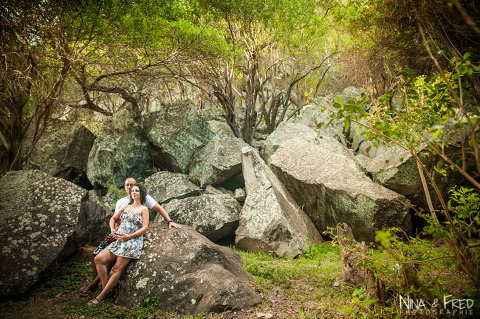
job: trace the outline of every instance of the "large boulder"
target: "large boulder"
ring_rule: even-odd
[[[235,137],[235,135],[232,130],[231,128],[226,121],[212,120],[208,120],[210,121],[207,121],[210,127],[210,130],[217,136],[226,136]]]
[[[350,143],[350,147],[355,154],[355,160],[372,180],[392,190],[405,196],[416,206],[425,209],[429,209],[416,162],[409,150],[396,144],[365,139],[365,131],[368,124],[366,119],[361,119],[360,122],[352,122],[350,130],[345,133]],[[435,174],[435,180],[437,188],[444,198],[448,197],[448,192],[451,187],[465,182],[464,178],[455,172],[447,169],[447,175]],[[446,125],[444,141],[448,141],[447,146],[442,149],[448,154],[461,154],[461,143],[468,134],[467,132],[459,133],[458,129],[450,128]],[[442,161],[440,157],[427,149],[426,142],[416,148],[416,152],[426,170],[433,171],[436,164]],[[391,102],[393,109],[399,110],[403,108],[400,94],[396,90]],[[436,208],[442,208],[437,196],[431,197],[433,204]],[[425,130],[424,135],[430,136],[429,140],[438,139]],[[364,103],[370,99],[366,98],[360,105],[365,109],[369,108]],[[434,189],[429,186],[431,195],[435,193]]]
[[[341,154],[348,156],[353,154],[353,152],[340,143],[337,143],[335,138],[328,134],[319,135],[318,130],[312,128],[304,124],[296,122],[282,122],[266,139],[262,149],[262,158],[264,158],[267,163],[270,163],[270,158],[283,143],[289,140],[294,140],[303,141],[317,145],[334,153]]]
[[[231,177],[241,173],[242,166],[241,161],[242,156],[241,153],[242,148],[247,145],[242,139],[228,136],[215,136],[210,142],[196,152],[193,156],[189,176],[193,179],[198,181],[201,187],[205,187],[208,185],[217,185],[227,180]]]
[[[372,156],[367,156],[360,154],[355,156],[356,161],[367,173],[371,175],[374,181],[405,196],[417,194],[422,192],[422,184],[417,165],[409,151],[394,145],[388,146],[384,144],[379,144],[378,147],[371,147]]]
[[[385,227],[400,227],[408,233],[411,229],[411,219],[409,213],[409,207],[410,203],[405,197],[374,182],[364,174],[352,157],[334,153],[318,145],[298,140],[290,140],[283,143],[271,157],[271,168],[283,182],[299,205],[303,206],[305,211],[311,218],[320,231],[326,230],[328,226],[335,227],[336,223],[346,222],[352,229],[353,233],[358,240],[370,242],[374,240],[375,232]]]
[[[241,207],[239,203],[230,195],[226,194],[202,194],[201,196],[189,197],[181,199],[174,199],[162,205],[168,211],[170,216],[176,221],[190,226],[214,242],[220,242],[234,237],[239,222]]]
[[[332,109],[331,102],[320,100],[316,102],[306,105],[301,109],[299,115],[295,118],[293,118],[291,122],[305,125],[316,130],[320,130],[322,135],[327,135],[339,140],[342,144],[347,145],[347,140],[344,134],[344,120],[334,119],[330,117],[332,113],[328,109]],[[322,129],[319,129],[320,125]]]
[[[210,104],[207,102],[204,108],[202,108],[199,112],[200,117],[208,123],[210,127],[210,129],[215,135],[235,137],[235,135],[230,127],[227,123],[225,117],[225,113],[224,109]]]
[[[246,285],[247,274],[243,267],[241,257],[231,249],[214,244],[202,235],[187,226],[177,229],[168,230],[166,224],[152,223],[146,235],[144,250],[140,259],[131,263],[112,294],[119,304],[124,305],[144,304],[146,299],[156,300],[159,308],[168,311],[174,311],[178,313],[196,315],[203,313],[222,311],[229,309],[244,309],[260,302],[260,298]]]
[[[175,172],[187,173],[191,162],[192,156],[198,149],[209,142],[214,136],[208,123],[198,115],[195,107],[191,101],[183,101],[178,103],[165,105],[160,111],[148,113],[143,116],[143,124],[148,139],[153,145],[153,159],[157,167]]]
[[[106,190],[102,189],[101,190],[97,189],[90,190],[88,193],[90,200],[100,205],[104,206],[106,210],[111,212],[113,216],[116,206],[116,202],[121,198],[127,196],[124,190],[117,189],[112,187]],[[108,227],[108,220],[107,225]]]
[[[318,136],[318,132],[306,125],[301,123],[293,122],[281,122],[278,126],[266,139],[261,150],[261,155],[268,164],[270,160],[270,157],[279,147],[284,141],[292,139],[297,139],[301,140],[310,141],[316,140]]]
[[[60,120],[53,120],[40,137],[27,161],[24,169],[34,170],[37,169],[47,173],[50,175],[63,178],[85,187],[89,186],[86,173],[88,159],[89,153],[93,145],[95,138],[94,134],[80,123]],[[27,140],[26,145],[30,145],[33,138],[33,133],[30,129],[27,134]]]
[[[345,123],[343,119],[336,119],[336,115],[332,111],[336,109],[332,106],[336,103],[341,103],[345,104],[354,101],[365,110],[368,110],[371,99],[365,89],[358,87],[351,86],[344,89],[341,93],[316,100],[315,102],[304,106],[296,117],[292,119],[292,122],[303,124],[320,131],[320,135],[325,136],[327,135],[339,141],[345,146],[350,147],[352,143],[351,138],[348,131],[345,127]]]
[[[56,178],[37,170],[9,172],[0,179],[0,240],[0,299],[11,296],[25,294],[38,280],[40,274],[54,262],[67,257],[75,252],[80,247],[98,238],[94,236],[105,234],[102,230],[106,213],[104,207],[89,200],[86,190],[72,183],[60,178]]]
[[[201,118],[208,122],[209,121],[218,121],[226,123],[225,116],[225,111],[223,108],[213,104],[207,101],[203,101],[206,103],[199,109],[198,113]]]
[[[181,199],[189,197],[201,195],[202,191],[200,187],[197,186],[188,180],[186,175],[179,173],[174,173],[166,171],[161,171],[149,176],[145,181],[145,185],[147,189],[147,193],[162,205],[174,199]]]
[[[340,98],[344,104],[350,101],[355,101],[358,103],[366,105],[370,103],[371,101],[369,94],[364,88],[360,87],[353,86],[349,86],[344,89],[340,94],[334,94],[335,99],[338,100],[338,98]]]
[[[251,251],[273,252],[281,256],[285,255],[296,256],[306,251],[309,243],[314,244],[322,240],[321,236],[310,219],[299,207],[284,186],[252,147],[245,147],[242,151],[242,163],[247,195],[241,214],[239,226],[236,232],[236,245],[239,249]]]
[[[239,214],[241,207],[233,196],[219,191],[214,192],[204,193],[199,187],[188,181],[186,175],[179,173],[174,173],[163,171],[155,174],[147,178],[145,184],[150,195],[159,202],[162,207],[166,210],[171,218],[178,222],[192,227],[211,240],[217,242],[221,241],[229,237],[233,237],[235,230],[238,226]],[[159,223],[163,218],[158,215],[154,220]]]
[[[405,196],[415,205],[424,209],[428,209],[428,205],[423,187],[416,160],[410,152],[396,145],[387,145],[381,142],[376,148],[373,144],[367,155],[361,154],[362,146],[370,142],[363,142],[360,146],[358,154],[355,156],[355,160],[374,181],[396,192]],[[435,174],[435,178],[436,186],[444,198],[448,198],[448,192],[451,187],[465,183],[465,179],[458,173],[449,169],[445,175],[439,174]],[[425,147],[420,146],[417,151],[418,156],[422,163],[429,171],[433,171],[436,164],[441,160],[439,156],[431,154]],[[432,196],[432,202],[435,207],[442,208],[436,195]],[[434,194],[434,190],[428,182],[430,194]]]
[[[150,167],[150,159],[149,144],[145,137],[139,124],[125,111],[116,113],[112,121],[104,124],[101,131],[94,144],[90,152],[87,167],[87,175],[89,180],[95,188],[103,188],[111,181],[116,185],[123,185],[125,179],[129,177],[134,177],[138,179],[145,178]]]

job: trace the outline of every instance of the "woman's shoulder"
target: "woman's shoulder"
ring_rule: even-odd
[[[126,204],[123,208],[124,211],[131,210],[132,209],[132,205],[130,204]]]
[[[125,208],[126,211],[133,211],[139,213],[143,213],[144,211],[148,211],[148,207],[144,205],[138,206],[131,205],[127,205]]]

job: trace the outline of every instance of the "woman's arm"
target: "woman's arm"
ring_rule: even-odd
[[[139,236],[143,234],[148,230],[149,222],[149,212],[147,207],[143,207],[140,213],[141,213],[142,217],[142,227],[138,230],[131,234],[126,234],[119,240],[125,241],[129,240],[135,237]]]

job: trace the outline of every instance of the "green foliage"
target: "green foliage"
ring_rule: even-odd
[[[285,117],[286,110],[293,105],[290,100],[293,89],[306,92],[322,79],[322,57],[332,51],[327,45],[328,41],[321,41],[329,31],[325,18],[319,14],[327,4],[311,0],[292,1],[282,0],[254,1],[198,1],[197,15],[212,17],[210,25],[225,39],[222,45],[224,55],[206,65],[201,54],[183,74],[190,73],[202,89],[208,92],[215,92],[212,102],[224,108],[228,123],[236,135],[251,144],[258,123],[263,121],[268,131],[272,131]],[[243,117],[237,117],[240,111]]]
[[[398,229],[387,229],[389,230],[377,231],[375,239],[379,246],[373,246],[369,249],[359,250],[356,242],[352,242],[343,248],[359,256],[357,262],[365,269],[370,269],[378,280],[383,284],[388,298],[381,308],[387,309],[391,313],[399,313],[398,304],[399,296],[409,296],[429,301],[451,294],[457,293],[460,287],[466,288],[462,293],[469,296],[473,294],[474,288],[468,285],[468,278],[460,275],[457,269],[456,259],[448,247],[436,244],[430,240],[415,238],[401,239]],[[377,301],[366,294],[366,288],[362,285],[354,288],[352,295],[352,300],[358,307],[368,307],[374,305]]]
[[[450,189],[450,199],[448,202],[449,207],[452,207],[453,215],[456,220],[455,222],[461,230],[467,232],[471,235],[479,235],[480,217],[480,194],[472,189],[461,187],[455,188]]]
[[[318,260],[322,258],[338,256],[340,252],[338,246],[334,245],[330,245],[323,243],[318,243],[314,245],[309,245],[307,252],[306,252],[299,257],[302,258],[315,260]]]
[[[252,253],[240,252],[243,258],[244,262],[244,267],[246,271],[255,276],[258,284],[265,288],[269,288],[271,284],[269,283],[272,282],[278,284],[283,284],[288,283],[289,278],[294,275],[294,271],[293,267],[278,267],[278,264],[276,262],[277,259],[274,255],[261,253]]]
[[[123,188],[118,188],[116,184],[111,180],[108,180],[107,183],[107,192],[110,194],[112,194],[114,200],[116,201],[125,196],[125,190],[124,192]]]
[[[351,70],[352,74],[357,80],[357,84],[364,86],[373,84],[380,94],[385,93],[385,89],[390,90],[388,83],[390,79],[398,74],[398,68],[406,66],[420,74],[432,74],[434,62],[424,57],[428,54],[425,45],[425,41],[435,50],[434,54],[441,66],[445,67],[451,57],[471,51],[472,55],[472,61],[479,61],[480,56],[476,44],[480,38],[479,34],[472,28],[468,27],[459,12],[463,11],[471,19],[469,23],[479,23],[479,8],[471,2],[465,2],[455,1],[454,9],[450,0],[406,0],[402,1],[386,0],[349,0],[340,3],[334,12],[344,28],[344,35],[347,40],[342,41],[347,51],[352,51],[348,63],[356,65]],[[440,28],[444,33],[439,33]],[[423,41],[422,31],[425,37]]]
[[[411,238],[406,242],[399,239],[396,231],[388,230],[378,232],[375,239],[380,245],[378,249],[365,251],[362,260],[363,266],[373,270],[376,276],[382,279],[392,300],[396,301],[399,295],[413,295],[431,300],[435,297],[441,297],[456,285],[445,274],[460,269],[466,284],[478,284],[479,257],[469,248],[467,237],[478,237],[479,205],[479,185],[473,177],[478,173],[478,164],[479,153],[476,147],[479,135],[478,118],[475,112],[467,111],[467,106],[476,91],[464,77],[480,69],[469,61],[467,53],[462,59],[452,59],[449,71],[443,70],[439,75],[429,76],[416,76],[412,69],[406,68],[398,81],[397,90],[403,95],[403,105],[393,105],[393,93],[381,96],[377,104],[372,105],[366,113],[358,101],[344,101],[339,100],[332,102],[331,119],[345,119],[345,130],[350,129],[350,123],[355,122],[361,127],[366,139],[373,141],[376,148],[380,143],[398,146],[408,151],[419,166],[419,172],[432,186],[441,205],[441,209],[434,209],[425,181],[423,185],[429,206],[429,214],[424,214],[421,208],[419,214],[429,223],[424,231],[435,239],[443,239],[445,246],[436,246],[429,242],[418,238]],[[439,173],[445,176],[449,170],[454,170],[467,178],[478,189],[455,188],[451,190],[448,202],[444,199],[437,186],[434,176]],[[461,137],[461,151],[450,151],[451,142],[458,143],[452,136]],[[439,159],[431,172],[422,161],[426,158]],[[421,158],[416,154],[422,149]]]
[[[18,168],[27,160],[17,153],[27,127],[21,123],[37,122],[47,124],[50,117],[63,116],[75,109],[73,117],[78,117],[98,134],[98,117],[75,111],[82,109],[110,116],[125,107],[137,119],[153,98],[162,98],[178,89],[180,81],[192,87],[209,96],[225,87],[227,100],[223,106],[230,106],[234,113],[236,106],[241,107],[243,98],[240,92],[246,91],[246,86],[265,83],[266,78],[275,84],[269,92],[261,90],[252,94],[251,105],[255,108],[260,99],[268,101],[273,93],[288,89],[290,83],[306,74],[304,81],[317,82],[322,74],[312,69],[322,54],[329,51],[321,39],[329,32],[323,12],[328,4],[312,0],[290,1],[284,0],[254,1],[142,0],[134,1],[112,0],[27,1],[13,0],[5,3],[0,12],[5,21],[2,25],[7,28],[1,44],[1,95],[0,111],[6,116],[1,118],[0,132],[5,135],[9,158],[16,159]],[[251,110],[251,123],[247,123],[244,131],[234,130],[238,136],[251,133],[256,122],[255,114],[259,110]],[[286,70],[296,70],[289,78],[277,75],[287,74]],[[242,123],[230,123],[234,128],[241,127]],[[285,109],[291,105],[287,95]],[[302,88],[304,92],[313,92],[310,88]],[[37,130],[42,133],[42,125]]]
[[[451,59],[451,71],[429,77],[423,76],[416,76],[413,70],[406,68],[402,76],[397,79],[399,87],[397,89],[403,95],[402,106],[392,105],[393,92],[379,97],[377,103],[369,107],[368,113],[362,101],[342,101],[338,99],[332,103],[331,119],[345,119],[345,129],[349,130],[351,122],[355,122],[361,126],[365,139],[373,141],[376,147],[381,141],[390,145],[394,144],[410,151],[425,147],[433,154],[448,150],[451,142],[451,136],[461,131],[460,136],[467,134],[475,134],[475,139],[479,137],[478,129],[479,125],[478,116],[467,112],[458,105],[460,98],[463,106],[472,100],[475,90],[471,85],[461,74],[468,74],[480,68],[472,64],[465,54],[465,60]],[[456,169],[453,164],[461,161],[464,154],[475,154],[473,136],[470,136],[470,141],[462,145],[462,152],[444,154],[449,160],[447,166],[443,161],[439,162],[436,168],[439,173],[446,175],[446,169]]]
[[[450,196],[448,206],[451,211],[451,215],[453,224],[458,232],[468,234],[468,237],[476,237],[479,235],[480,221],[480,194],[475,190],[463,187],[453,187],[449,190]],[[445,236],[454,237],[453,228],[448,223],[436,220],[429,216],[425,216],[429,224],[425,230],[428,234],[430,234],[435,238],[444,238]]]
[[[369,298],[366,294],[366,290],[364,285],[360,285],[362,286],[355,288],[352,294],[352,300],[357,306],[362,307],[367,307],[378,301],[379,300]]]
[[[226,1],[208,0],[195,3],[197,19],[207,16],[211,18],[214,28],[224,36],[226,42],[238,46],[239,51],[232,47],[232,57],[243,59],[242,55],[235,55],[244,50],[250,50],[255,46],[266,46],[266,40],[276,47],[280,46],[286,51],[299,53],[306,49],[306,45],[310,45],[310,51],[313,44],[316,48],[321,43],[317,37],[326,32],[326,28],[322,28],[323,22],[318,14],[319,6],[318,2],[310,0],[304,0],[292,2],[287,0],[251,1]],[[259,62],[264,63],[259,55]],[[250,32],[255,32],[255,38]],[[236,32],[240,33],[234,36]]]
[[[245,269],[251,274],[255,276],[258,284],[265,288],[271,288],[272,285],[281,285],[287,287],[290,285],[290,281],[306,276],[312,279],[316,278],[320,275],[319,270],[325,276],[322,280],[335,280],[334,274],[337,270],[339,258],[339,252],[338,247],[323,243],[319,243],[310,246],[307,252],[294,259],[285,257],[280,258],[271,254],[246,252],[240,251],[239,252],[243,259]],[[331,270],[332,277],[329,276]],[[321,266],[323,261],[323,269]]]
[[[365,288],[361,286],[352,288],[341,285],[334,285],[341,273],[340,255],[337,247],[329,244],[321,243],[311,246],[308,252],[296,258],[278,258],[271,254],[240,252],[245,264],[250,270],[257,281],[256,290],[261,289],[265,297],[273,293],[284,301],[275,305],[279,311],[287,311],[292,317],[299,318],[347,317],[352,318],[393,318],[398,312],[398,298],[392,305],[380,304],[367,296]],[[91,308],[86,305],[88,298],[79,298],[75,292],[91,275],[91,260],[87,262],[70,262],[57,264],[53,271],[48,272],[47,281],[39,287],[46,299],[56,295],[55,307],[61,309],[61,316],[84,316],[90,318],[180,318],[186,319],[215,318],[225,318],[230,313],[212,314],[200,314],[196,316],[180,315],[158,309],[157,297],[146,298],[142,304],[129,307],[120,307],[108,299]],[[380,271],[378,275],[380,279],[393,279],[395,284],[401,274],[401,263],[390,255],[387,250],[401,251],[405,256],[409,252],[419,252],[425,262],[419,264],[418,269],[423,277],[424,267],[431,267],[432,271],[430,277],[446,286],[450,282],[455,282],[457,289],[454,293],[461,291],[464,296],[470,296],[469,290],[464,288],[463,278],[448,272],[456,267],[450,261],[439,258],[441,247],[431,246],[439,251],[439,255],[432,254],[430,246],[425,246],[426,242],[414,249],[392,237],[396,230],[390,230],[389,235],[379,237],[390,238],[390,248],[376,251],[365,255],[367,261],[376,258],[380,259],[375,264]],[[391,297],[395,291],[390,281],[385,280]],[[0,312],[5,306],[12,307],[12,304],[0,304]],[[264,306],[260,305],[254,311],[262,312]],[[98,290],[91,292],[90,299],[95,296]],[[415,290],[402,290],[406,291],[415,291],[411,294],[419,295]],[[440,272],[435,267],[441,265]]]
[[[40,290],[44,292],[44,296],[52,297],[59,294],[68,293],[78,290],[78,282],[92,275],[92,270],[91,265],[74,261],[63,263],[55,263],[43,276],[43,282],[40,288]]]
[[[429,298],[433,295],[439,296],[443,293],[447,293],[448,287],[443,285],[445,278],[442,278],[442,270],[453,269],[451,262],[451,252],[444,247],[438,247],[430,241],[419,238],[410,238],[408,242],[401,239],[387,230],[378,232],[376,238],[381,240],[381,248],[377,251],[372,252],[372,256],[381,260],[373,261],[374,268],[379,276],[384,279],[389,291],[396,292],[395,297],[399,294],[406,295],[410,294],[419,295],[424,298]]]

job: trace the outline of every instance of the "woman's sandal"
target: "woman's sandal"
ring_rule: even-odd
[[[99,303],[103,301],[101,300],[96,297],[95,298],[89,301],[88,300],[87,306],[90,306],[99,304]]]

